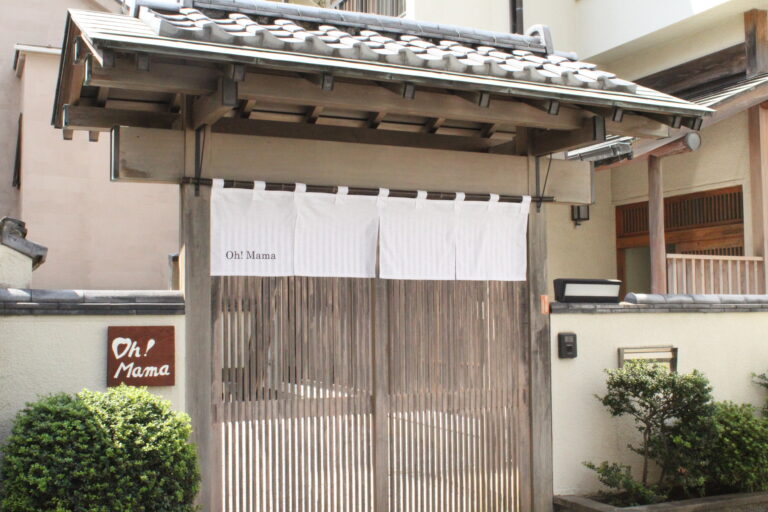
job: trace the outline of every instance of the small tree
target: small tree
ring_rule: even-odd
[[[711,422],[713,407],[711,388],[707,379],[697,371],[687,375],[672,373],[663,365],[641,361],[629,361],[621,369],[605,371],[608,375],[606,395],[598,398],[613,416],[631,415],[638,430],[642,435],[642,443],[638,446],[629,445],[629,449],[643,456],[642,485],[649,486],[649,461],[654,461],[660,466],[661,474],[657,486],[664,490],[680,487],[686,495],[691,487],[702,490],[705,482],[704,469],[707,461],[702,460],[697,450],[699,442],[712,434]]]

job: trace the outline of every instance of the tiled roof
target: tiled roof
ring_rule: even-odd
[[[457,29],[403,34],[398,17],[398,26],[376,30],[352,27],[339,11],[316,9],[315,11],[328,11],[328,18],[341,17],[340,23],[309,22],[282,17],[189,8],[182,8],[176,13],[167,13],[146,9],[141,12],[141,19],[155,30],[159,36],[257,48],[384,63],[388,64],[559,85],[564,86],[634,93],[639,89],[636,84],[618,78],[612,73],[598,70],[595,65],[554,53],[548,53],[538,37],[511,35],[501,38],[489,33],[485,34],[492,42],[473,44],[445,38],[446,33],[462,36],[454,39],[471,40]],[[375,16],[374,21],[384,18]]]

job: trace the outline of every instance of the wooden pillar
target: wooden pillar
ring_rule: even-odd
[[[667,290],[666,257],[665,227],[662,164],[661,158],[656,156],[650,156],[648,160],[649,202],[649,237],[651,268],[651,293],[664,294]]]
[[[768,72],[768,16],[765,10],[752,9],[744,14],[746,59],[747,77],[749,78],[762,73]]]
[[[546,298],[548,291],[547,275],[546,206],[537,211],[536,204],[532,202],[529,217],[528,242],[528,284],[529,290],[530,396],[531,438],[531,495],[533,512],[553,512],[553,461],[551,371],[551,356],[548,307]],[[532,173],[528,172],[531,185],[535,184],[535,164],[531,158]],[[529,186],[532,194],[537,192]]]
[[[752,247],[753,255],[764,257],[768,256],[768,111],[765,104],[749,108],[748,115],[749,137],[751,217],[752,231]],[[765,277],[764,290],[768,293],[768,272],[764,272]]]
[[[180,266],[185,303],[186,375],[186,410],[192,421],[192,441],[197,448],[202,479],[198,501],[203,512],[215,512],[221,509],[220,452],[212,404],[212,360],[213,354],[212,321],[212,292],[210,270],[210,187],[200,187],[199,196],[195,196],[195,187],[190,185],[181,186],[181,237]],[[185,166],[189,175],[194,175],[194,130],[187,130]]]

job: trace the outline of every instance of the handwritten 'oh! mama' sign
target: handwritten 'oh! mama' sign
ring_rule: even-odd
[[[175,332],[173,326],[109,326],[108,331],[108,337],[107,386],[111,387],[123,384],[134,386],[173,386],[175,382]]]

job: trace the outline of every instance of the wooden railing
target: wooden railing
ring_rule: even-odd
[[[763,257],[720,256],[675,254],[667,254],[667,273],[668,293],[674,294],[765,294],[765,266]]]
[[[400,17],[404,15],[406,7],[406,0],[341,0],[331,4],[336,8],[342,10],[367,13],[389,16]]]

